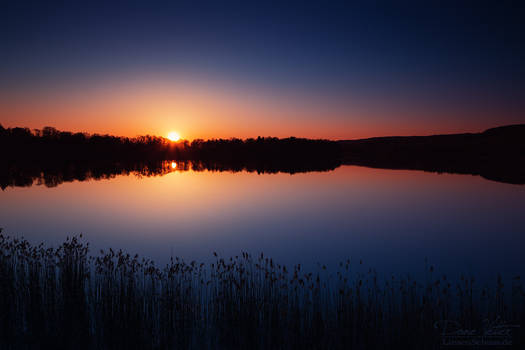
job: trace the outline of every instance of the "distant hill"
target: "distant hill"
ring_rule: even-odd
[[[447,172],[480,175],[488,179],[510,183],[525,184],[525,124],[519,124],[492,128],[480,133],[474,133],[422,136],[398,136],[339,141],[341,147],[343,164],[350,164],[381,168],[420,170],[436,172]]]

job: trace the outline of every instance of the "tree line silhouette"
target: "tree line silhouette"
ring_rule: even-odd
[[[335,141],[305,139],[292,137],[283,139],[268,137],[262,137],[246,139],[216,139],[173,142],[163,137],[146,135],[133,138],[60,131],[52,127],[34,130],[19,127],[5,128],[0,125],[0,188],[4,189],[9,186],[30,186],[35,183],[53,187],[65,182],[76,180],[82,181],[104,179],[120,175],[152,176],[165,174],[173,170],[165,160],[173,160],[178,162],[177,170],[245,171],[263,173],[274,173],[283,172],[292,174],[300,172],[333,170],[340,165],[340,147]]]
[[[167,160],[187,162],[189,169],[220,171],[248,171],[262,173],[324,171],[332,170],[343,164],[392,169],[405,169],[478,175],[491,180],[516,184],[525,184],[525,125],[513,125],[489,129],[481,133],[401,137],[380,137],[367,139],[338,141],[305,139],[292,137],[282,139],[271,137],[263,137],[244,139],[216,139],[173,142],[163,137],[146,135],[133,138],[94,134],[64,132],[49,126],[37,131],[19,127],[5,128],[0,125],[0,187],[15,186],[28,186],[36,182],[54,186],[64,181],[98,179],[132,173],[149,176],[166,173],[163,162]]]
[[[130,161],[144,161],[173,159],[180,160],[219,161],[226,163],[251,163],[255,162],[277,164],[284,161],[288,163],[312,163],[338,160],[340,155],[340,147],[336,142],[327,140],[316,140],[292,137],[281,139],[273,137],[263,137],[244,139],[217,139],[174,142],[162,137],[147,135],[133,138],[94,134],[64,132],[51,127],[46,127],[41,130],[31,130],[27,128],[3,128],[0,124],[0,144],[2,151],[2,158],[10,161],[27,160],[40,161],[69,160],[102,161],[107,160]]]

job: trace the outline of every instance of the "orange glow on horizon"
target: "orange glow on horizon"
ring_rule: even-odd
[[[181,140],[181,133],[186,140],[218,138],[246,138],[259,136],[321,138],[336,140],[398,135],[404,136],[464,132],[478,132],[502,124],[495,121],[489,108],[471,110],[467,108],[428,108],[415,102],[406,103],[399,101],[394,104],[379,99],[372,104],[353,98],[343,102],[333,103],[320,97],[289,93],[279,93],[241,84],[230,84],[226,81],[209,82],[191,78],[163,79],[117,78],[106,83],[79,84],[45,91],[38,89],[27,91],[0,91],[0,123],[4,127],[28,127],[32,129],[41,129],[45,126],[51,126],[63,131],[95,133],[132,137],[143,135],[165,135],[174,125],[178,129],[166,135],[173,143]],[[498,113],[506,115],[506,123],[519,123],[523,117],[511,110]]]

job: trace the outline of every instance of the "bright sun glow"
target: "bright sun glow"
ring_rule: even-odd
[[[180,140],[180,135],[176,132],[173,131],[173,132],[168,133],[168,134],[167,138],[172,141],[173,141],[177,142],[176,141]]]
[[[174,169],[177,167],[177,163],[175,162],[171,162],[171,168]]]

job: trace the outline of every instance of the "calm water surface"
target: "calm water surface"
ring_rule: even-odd
[[[296,174],[264,174],[250,173],[175,171],[165,175],[153,177],[120,176],[107,180],[64,183],[52,188],[43,186],[9,187],[0,193],[0,225],[6,234],[23,236],[32,241],[56,245],[69,235],[83,233],[94,249],[111,247],[153,258],[160,263],[167,262],[171,254],[190,260],[210,260],[214,251],[228,257],[246,251],[256,254],[262,252],[280,262],[288,264],[301,263],[311,267],[318,262],[332,266],[349,257],[357,266],[362,259],[363,266],[372,267],[385,274],[417,274],[424,270],[426,258],[439,271],[452,274],[467,273],[492,279],[498,271],[510,276],[525,273],[525,186],[488,181],[476,176],[427,173],[418,171],[383,170],[352,166],[342,166],[333,171]]]

